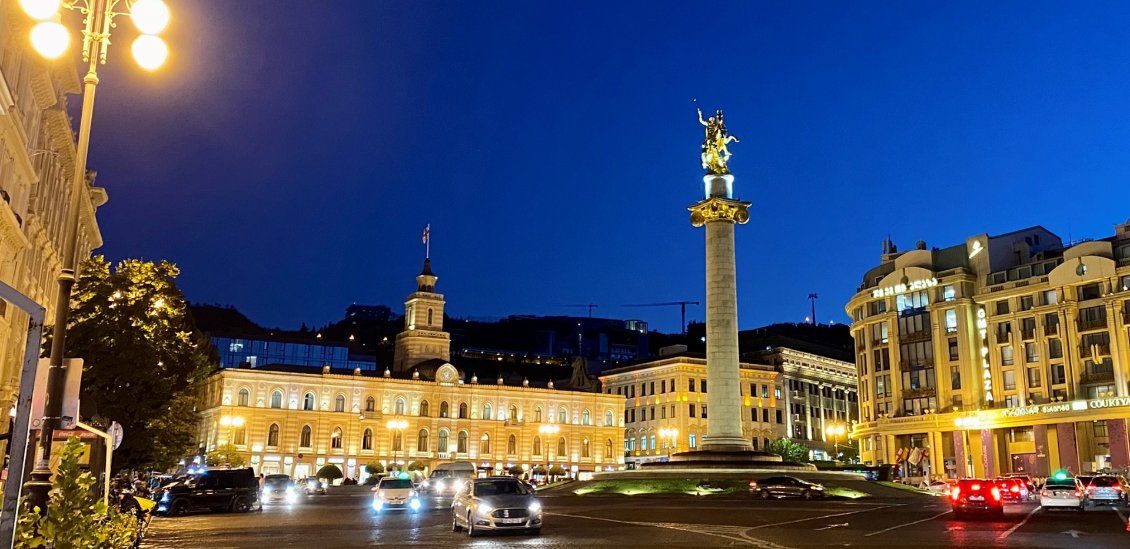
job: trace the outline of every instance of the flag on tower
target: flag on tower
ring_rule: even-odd
[[[430,235],[430,223],[424,229],[422,235],[422,243],[426,245],[429,243]]]

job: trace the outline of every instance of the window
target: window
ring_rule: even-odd
[[[996,314],[998,315],[1009,314],[1009,304],[1008,300],[1000,300],[995,303]]]
[[[920,309],[926,307],[929,303],[928,291],[922,291],[912,292],[896,296],[896,303],[897,311],[901,313],[911,309]]]
[[[1026,362],[1030,363],[1039,361],[1039,345],[1034,342],[1025,342],[1025,348]]]
[[[604,426],[612,426],[614,425],[613,420],[613,413],[611,410],[607,410],[605,416]]]
[[[1066,379],[1065,368],[1063,364],[1053,364],[1050,366],[1051,374],[1051,382],[1053,385],[1057,385],[1066,383]]]
[[[311,392],[309,392],[304,395],[303,404],[303,410],[308,411],[315,410],[315,395]]]
[[[783,424],[783,414],[781,410],[775,410],[775,422],[778,424]]]
[[[430,406],[429,401],[425,400],[420,403],[419,410],[419,416],[424,417],[428,417],[430,414]]]
[[[438,436],[437,451],[441,453],[446,453],[450,451],[449,442],[449,432],[445,429],[441,429]]]
[[[403,451],[403,435],[400,430],[396,430],[392,432],[391,444],[393,452]]]
[[[700,392],[705,393],[707,392],[707,380],[705,379],[701,379],[700,382]]]
[[[607,439],[606,440],[604,452],[604,459],[610,460],[613,453],[613,443],[611,438]]]
[[[774,398],[776,399],[780,399],[781,397],[781,388],[780,386],[776,386],[774,390]]]
[[[631,409],[626,412],[630,414],[630,417],[629,422],[634,423],[635,421],[635,409],[633,408]]]
[[[1020,310],[1025,311],[1029,310],[1033,308],[1033,297],[1029,295],[1030,296],[1020,296]]]
[[[888,324],[885,322],[880,322],[871,326],[872,343],[877,344],[887,343],[889,338],[889,333]]]
[[[445,418],[449,417],[450,411],[449,403],[446,401],[441,401],[440,410],[440,417]]]
[[[586,409],[582,411],[581,420],[581,425],[590,425],[591,423],[590,411]],[[654,416],[654,409],[653,407],[652,412]]]
[[[650,391],[652,395],[655,395],[656,393],[655,388],[655,384],[653,380],[651,383],[650,381]]]
[[[1004,404],[1006,408],[1011,408],[1018,407],[1020,404],[1019,396],[1015,395],[1007,395],[1005,398],[1005,404]]]
[[[640,396],[647,396],[647,384],[645,383],[641,383],[640,386]]]
[[[335,399],[335,412],[344,412],[346,404],[346,399],[344,395],[338,395]]]
[[[666,419],[666,407],[662,406],[660,408],[660,419]]]
[[[481,419],[493,419],[493,409],[491,403],[487,403],[483,406]]]
[[[1057,339],[1048,339],[1048,354],[1049,358],[1054,359],[1062,358],[1063,356],[1062,344],[1061,340]]]
[[[237,445],[246,445],[246,427],[242,424],[234,427],[234,443]]]
[[[267,447],[278,447],[279,429],[278,424],[273,424],[269,428],[268,432],[267,441]]]
[[[538,456],[542,455],[541,441],[539,436],[535,436],[533,441],[533,445],[532,454]]]
[[[429,452],[429,432],[425,429],[421,429],[418,431],[417,442],[417,452]]]
[[[954,365],[950,367],[951,377],[951,390],[957,390],[961,389],[961,384],[960,365]]]
[[[1015,372],[1011,370],[1003,370],[1004,390],[1016,390],[1016,379]]]
[[[1012,365],[1014,361],[1013,353],[1013,349],[1011,345],[1007,345],[1000,348],[1002,365]]]
[[[249,401],[250,393],[247,388],[240,388],[238,395],[237,406],[249,406]]]
[[[433,324],[433,309],[429,308],[427,311],[427,326],[432,326]]]
[[[1108,436],[1106,420],[1097,420],[1093,422],[1093,432],[1095,437],[1104,438]]]
[[[560,437],[558,441],[557,448],[557,457],[565,456],[567,453],[567,445],[565,437]]]
[[[707,412],[707,406],[708,405],[705,404],[701,405],[701,418],[705,419],[708,417]]]
[[[690,433],[692,434],[689,434],[689,447],[691,448],[695,448],[697,447],[696,436],[694,433]]]
[[[299,446],[303,448],[308,448],[312,447],[312,431],[311,427],[307,425],[301,429],[300,440]]]
[[[460,403],[458,410],[458,419],[466,419],[468,415],[468,407],[466,403]]]
[[[375,411],[375,399],[371,396],[366,399],[365,411],[370,412]]]
[[[1039,368],[1028,368],[1027,371],[1028,384],[1027,382],[1028,387],[1033,388],[1037,388],[1041,386],[1041,374]]]
[[[1130,275],[1120,277],[1120,285],[1121,291],[1130,291]]]
[[[945,311],[945,325],[947,333],[956,333],[958,328],[957,321],[957,315],[956,310],[950,309]]]
[[[467,453],[468,443],[468,433],[465,431],[460,431],[457,437],[457,453]]]
[[[362,450],[372,450],[372,438],[373,434],[372,429],[367,428],[363,433],[362,442]]]
[[[277,409],[282,408],[282,404],[283,394],[281,390],[275,390],[272,394],[270,402],[270,407]]]
[[[693,418],[696,417],[695,410],[695,404],[689,404],[689,417]]]
[[[890,380],[890,374],[879,376],[875,376],[875,398],[882,398],[891,396],[893,389]]]
[[[567,410],[563,406],[558,411],[558,423],[569,423],[569,419]]]
[[[661,380],[660,387],[660,394],[662,394],[666,392],[666,380]]]
[[[518,409],[516,405],[510,405],[507,418],[512,421],[517,421],[519,418]]]
[[[1021,319],[1021,325],[1022,339],[1026,340],[1030,340],[1035,337],[1036,327],[1036,319],[1031,317],[1027,318]]]
[[[591,451],[590,442],[588,438],[584,438],[582,441],[581,458],[591,458]]]
[[[336,449],[342,449],[342,431],[340,427],[335,427],[331,435],[331,448]]]
[[[1042,292],[1042,300],[1045,305],[1054,305],[1058,303],[1058,296],[1056,290],[1047,290]]]
[[[485,433],[480,437],[479,454],[491,454],[490,441],[490,435]]]
[[[1105,306],[1098,306],[1079,309],[1079,330],[1087,330],[1106,327],[1106,310]]]
[[[889,371],[891,367],[890,362],[890,356],[887,347],[873,350],[873,363],[875,372]]]
[[[1097,283],[1084,285],[1078,288],[1078,300],[1083,301],[1101,298],[1101,294],[1100,285]]]
[[[404,399],[399,397],[395,400],[394,409],[394,415],[404,415],[406,412],[406,403]]]
[[[954,285],[947,285],[942,287],[942,291],[943,301],[951,301],[955,300],[956,294]]]
[[[689,392],[695,392],[696,387],[694,379],[689,379],[688,382],[688,388]]]
[[[952,337],[947,340],[948,350],[948,356],[950,361],[957,361],[960,357],[958,341],[957,337]]]
[[[654,451],[657,447],[656,444],[656,434],[655,436],[654,434],[650,436],[650,450]]]
[[[655,408],[653,405],[650,409],[650,419],[654,421],[656,419],[655,416]]]
[[[760,395],[763,398],[768,398],[769,396],[769,388],[767,384],[762,384],[760,387],[761,392]]]

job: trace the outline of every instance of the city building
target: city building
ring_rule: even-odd
[[[778,347],[741,353],[740,374],[742,401],[742,430],[754,449],[763,451],[777,438],[788,437],[812,449],[814,459],[831,459],[837,447],[851,445],[847,435],[853,422],[858,420],[855,367],[850,363],[787,348]],[[663,349],[659,358],[609,370],[600,376],[603,393],[618,395],[625,400],[624,423],[624,452],[629,465],[665,459],[671,453],[698,449],[709,419],[705,396],[709,389],[706,379],[706,358],[698,353],[688,353],[682,345]],[[827,431],[838,426],[844,427],[843,432]]]
[[[392,312],[390,308],[384,305],[362,305],[354,303],[347,307],[345,313],[345,319],[354,321],[386,322],[391,318]]]
[[[10,2],[0,8],[0,259],[0,279],[47,309],[47,319],[52,318],[56,305],[57,281],[62,265],[61,257],[67,220],[78,214],[79,222],[76,252],[80,261],[103,243],[95,212],[108,201],[105,190],[94,185],[94,172],[88,172],[79,212],[70,211],[76,152],[74,128],[68,114],[67,95],[81,92],[81,83],[75,65],[64,60],[46,61],[32,50],[27,39],[32,21]],[[18,391],[29,316],[17,308],[0,299],[0,409],[7,410],[13,405]],[[7,431],[7,421],[0,429]]]
[[[559,380],[528,377],[517,379],[496,360],[448,362],[448,335],[443,328],[443,296],[434,292],[436,278],[428,261],[405,305],[407,329],[397,340],[397,355],[408,357],[379,372],[324,367],[312,373],[308,367],[280,364],[223,368],[213,374],[200,396],[198,444],[205,451],[231,442],[258,473],[286,473],[296,477],[308,476],[327,463],[339,465],[348,478],[364,479],[364,465],[372,463],[405,465],[417,461],[429,467],[444,461],[471,460],[483,469],[501,473],[516,465],[530,472],[534,467],[559,465],[573,473],[617,469],[623,466],[623,398],[601,394],[586,376],[584,361],[575,364],[571,377]],[[542,369],[555,374],[561,369]]]
[[[1130,412],[1130,343],[1126,334],[1130,321],[1130,223],[1119,225],[1111,238],[1067,244],[1041,226],[995,236],[980,233],[950,247],[929,249],[921,241],[914,250],[901,253],[886,241],[880,264],[867,272],[858,291],[845,308],[851,317],[859,379],[861,421],[854,429],[866,464],[901,463],[910,475],[985,476],[1019,471],[1042,476],[1063,468],[1078,472],[1130,467],[1126,420]]]

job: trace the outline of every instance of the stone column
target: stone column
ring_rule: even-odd
[[[703,438],[702,450],[711,451],[752,451],[751,442],[743,435],[741,419],[742,406],[739,373],[734,224],[748,222],[748,203],[732,200],[732,175],[711,175],[704,176],[706,199],[690,208],[692,226],[706,226],[706,286],[707,402],[709,415],[706,434]]]

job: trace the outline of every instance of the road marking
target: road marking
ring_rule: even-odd
[[[1062,532],[1060,533],[1065,534],[1072,536],[1071,537],[1076,539],[1080,537],[1080,535],[1084,533],[1083,532],[1076,530],[1071,530]]]
[[[832,524],[825,527],[819,528],[814,529],[814,530],[819,531],[831,529],[839,527],[845,527],[849,526],[849,523],[841,523],[837,524]]]
[[[1126,524],[1128,521],[1127,517],[1123,515],[1121,511],[1116,507],[1112,507],[1112,511],[1113,509],[1123,524]]]
[[[861,510],[839,513],[825,515],[774,523],[767,524],[751,527],[750,530],[754,530],[771,527],[787,525],[807,521],[825,519],[856,514],[873,511],[900,506],[903,504],[892,504]]]
[[[728,525],[704,525],[673,523],[660,523],[629,521],[599,517],[594,517],[561,513],[543,513],[549,515],[582,519],[597,520],[630,525],[671,529],[691,533],[709,535],[726,539],[765,549],[791,549],[790,547],[750,536],[746,532],[750,528]],[[720,530],[729,532],[720,534]]]
[[[865,537],[869,537],[891,531],[896,529],[929,521],[950,513],[952,511],[948,510],[936,515],[926,518],[894,526],[884,529],[866,534]]]
[[[1003,533],[998,537],[998,542],[1002,542],[1005,540],[1013,533],[1025,524],[1035,513],[1042,508],[1038,506],[1028,513],[1022,521]]]

